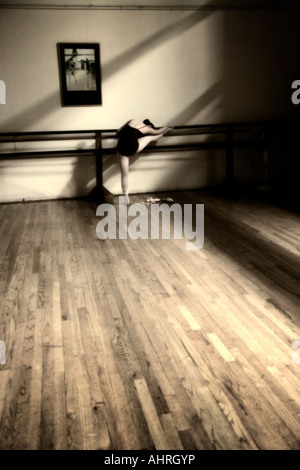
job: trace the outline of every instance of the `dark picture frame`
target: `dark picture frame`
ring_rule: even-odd
[[[58,53],[59,67],[61,90],[61,98],[62,106],[77,106],[102,105],[101,86],[100,59],[100,45],[96,43],[57,43]]]

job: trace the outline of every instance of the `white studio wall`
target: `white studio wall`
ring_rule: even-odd
[[[0,60],[0,79],[6,84],[6,103],[0,106],[0,132],[102,129],[116,129],[131,118],[150,118],[157,126],[194,124],[288,117],[295,113],[287,88],[295,74],[296,65],[290,58],[289,47],[298,36],[298,24],[291,12],[233,12],[217,11],[117,10],[107,11],[76,10],[0,9],[0,38],[2,49]],[[79,163],[72,157],[57,165],[57,170],[49,179],[49,166],[53,168],[53,160],[43,160],[45,164],[25,161],[1,161],[0,184],[0,201],[37,199],[85,195],[94,183],[94,159],[90,157]],[[198,160],[193,152],[187,154],[143,155],[132,164],[130,174],[130,190],[134,192],[202,187],[220,182],[225,174],[224,156],[217,151],[213,156],[202,151]],[[102,106],[61,107],[58,61],[56,44],[60,42],[100,43]],[[110,156],[110,161],[105,160],[104,183],[111,192],[119,193],[121,189],[116,159]],[[275,50],[272,43],[273,32],[280,47]],[[276,87],[268,74],[269,69],[276,78]],[[256,173],[246,176],[251,179],[261,176]],[[282,94],[278,102],[278,92],[281,88]],[[285,34],[280,34],[280,24]],[[284,69],[280,64],[284,60]]]

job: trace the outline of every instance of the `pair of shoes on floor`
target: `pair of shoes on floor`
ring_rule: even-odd
[[[146,202],[147,203],[152,204],[150,203],[163,202],[161,203],[166,202],[173,202],[175,201],[171,198],[167,198],[162,200],[159,198],[153,198],[151,197],[147,199]]]
[[[146,203],[152,204],[151,203],[159,202],[160,200],[160,198],[154,198],[150,197],[146,200]]]

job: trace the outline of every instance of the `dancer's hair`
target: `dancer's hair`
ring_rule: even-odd
[[[146,119],[142,122],[145,124],[152,127],[153,128],[154,128],[154,124],[148,119]]]

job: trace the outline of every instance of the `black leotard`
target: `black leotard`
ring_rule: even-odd
[[[120,130],[119,137],[117,148],[120,155],[126,156],[130,156],[134,155],[137,151],[139,146],[138,139],[144,135],[138,129],[134,128],[127,124]]]

